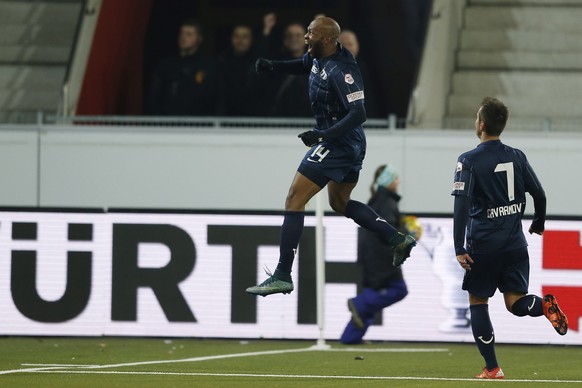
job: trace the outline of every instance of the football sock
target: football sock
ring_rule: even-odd
[[[537,317],[543,315],[542,298],[538,296],[529,294],[523,297],[518,300],[513,304],[512,309],[512,313],[517,316],[524,316],[528,315],[533,317]]]
[[[281,271],[290,275],[297,247],[303,230],[305,213],[302,211],[286,211],[284,214],[284,220],[281,228],[280,237],[280,255],[278,264],[275,273],[280,275]],[[277,276],[275,276],[282,280],[286,280]]]
[[[278,269],[276,269],[273,275],[276,279],[288,282],[292,282],[292,278],[290,273],[289,272],[285,272]]]
[[[392,237],[396,235],[398,231],[387,222],[380,217],[371,207],[355,200],[349,200],[345,210],[345,216],[355,221],[359,225],[364,228],[373,231],[382,239],[388,243]]]
[[[490,319],[487,304],[470,305],[471,317],[471,325],[474,339],[481,354],[485,361],[487,369],[491,370],[498,366],[495,351],[495,343],[493,329]]]

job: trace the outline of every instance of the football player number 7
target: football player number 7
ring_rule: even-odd
[[[514,184],[514,171],[513,162],[509,162],[507,163],[501,163],[496,165],[494,172],[506,172],[507,183],[508,195],[509,201],[513,201],[515,199]]]

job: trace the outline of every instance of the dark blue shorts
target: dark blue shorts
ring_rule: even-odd
[[[365,143],[340,144],[323,142],[312,147],[305,155],[298,169],[298,171],[321,187],[325,186],[329,180],[339,183],[357,183],[365,154]]]
[[[492,297],[498,288],[501,293],[510,291],[528,293],[530,267],[527,246],[513,251],[490,254],[476,254],[470,255],[474,262],[471,266],[471,270],[466,272],[464,278],[462,288],[473,295],[480,297]]]

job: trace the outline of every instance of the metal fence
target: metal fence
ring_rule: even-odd
[[[129,126],[152,127],[229,128],[273,129],[282,128],[302,128],[309,129],[314,127],[316,121],[312,118],[279,118],[257,117],[183,117],[139,116],[62,116],[40,112],[0,112],[0,124],[76,125],[83,126]],[[405,128],[406,119],[397,119],[394,115],[384,119],[368,119],[365,124],[366,129],[390,129]]]
[[[508,123],[508,127],[513,131],[546,132],[581,132],[582,126],[579,119],[575,118],[569,118],[565,117],[561,118],[546,118],[542,117],[536,118],[513,118],[510,116]],[[443,127],[447,129],[472,129],[475,125],[475,118],[446,117],[443,122]]]
[[[38,112],[0,112],[0,124],[76,125],[83,126],[128,126],[151,127],[217,128],[243,128],[262,129],[295,128],[305,129],[313,128],[315,122],[313,118],[280,118],[258,117],[184,117],[150,116],[63,116]],[[580,132],[582,128],[579,120],[572,117],[550,118],[540,117],[536,118],[510,118],[508,126],[511,130],[531,132]],[[395,129],[416,128],[404,118],[400,118],[392,115],[384,119],[368,119],[364,125],[366,129]],[[474,118],[462,117],[445,117],[441,121],[433,123],[432,129],[460,129],[465,130],[474,128]]]

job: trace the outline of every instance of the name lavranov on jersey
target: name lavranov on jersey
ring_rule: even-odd
[[[516,204],[508,205],[494,208],[487,209],[487,218],[493,218],[505,216],[514,214],[521,213],[524,203],[520,203]]]

